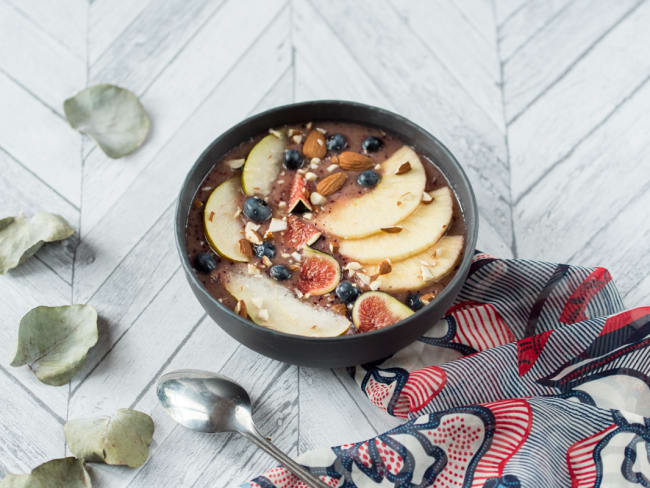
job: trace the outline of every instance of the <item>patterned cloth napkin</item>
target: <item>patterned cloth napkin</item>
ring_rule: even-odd
[[[467,280],[454,306],[425,336],[388,359],[351,369],[351,373],[372,403],[392,415],[410,419],[406,423],[372,439],[308,452],[298,458],[331,487],[458,487],[513,488],[572,487],[650,487],[650,307],[626,310],[607,270],[523,260],[502,260],[477,252]],[[251,488],[301,488],[306,486],[283,468],[275,468],[243,486]]]

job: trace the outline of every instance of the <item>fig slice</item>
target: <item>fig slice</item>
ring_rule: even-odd
[[[367,332],[383,328],[404,319],[414,313],[411,309],[397,299],[386,293],[378,291],[368,291],[359,296],[355,302],[352,312],[353,321],[356,327],[359,332]]]
[[[298,289],[303,293],[308,293],[311,295],[323,295],[330,292],[335,289],[339,282],[341,277],[341,272],[339,263],[335,258],[328,254],[306,247],[303,252],[298,283]]]
[[[299,249],[312,244],[321,236],[321,232],[312,224],[309,223],[297,216],[293,215],[289,215],[287,218],[287,228],[283,233],[286,246],[293,249]]]
[[[292,212],[301,213],[307,211],[312,211],[312,207],[309,198],[308,192],[306,187],[307,185],[306,180],[302,174],[296,173],[291,187],[288,205],[288,209],[290,213]]]

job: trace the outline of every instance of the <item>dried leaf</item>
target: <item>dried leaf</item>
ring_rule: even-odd
[[[88,419],[71,420],[66,423],[64,429],[66,441],[69,449],[76,456],[88,462],[97,462],[112,465],[124,465],[134,468],[141,466],[148,457],[154,430],[154,423],[150,416],[139,411],[128,409],[119,409],[113,416]]]
[[[149,132],[150,122],[148,117],[137,96],[130,91],[114,85],[100,84],[86,88],[64,102],[64,109],[65,115],[70,125],[81,132],[86,133],[95,140],[106,155],[112,158],[120,158],[129,154],[141,146]]]
[[[92,486],[90,478],[84,466],[83,460],[72,457],[51,460],[38,466],[32,470],[30,474],[20,474],[22,475],[9,474],[4,478],[0,484],[0,488],[57,488],[61,487],[72,488],[89,488]]]
[[[28,312],[22,319],[20,324],[17,351],[11,365],[15,367],[27,364],[39,380],[50,385],[59,386],[67,383],[81,367],[85,361],[88,350],[96,344],[98,336],[97,327],[97,313],[91,305],[69,305],[57,307],[37,307]]]
[[[57,215],[41,212],[30,218],[26,218],[22,215],[0,219],[0,275],[21,264],[37,252],[44,243],[57,241],[65,239],[74,234],[74,229],[61,217]]]

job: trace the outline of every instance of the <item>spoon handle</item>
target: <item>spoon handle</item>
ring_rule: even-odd
[[[313,488],[331,488],[310,472],[292,459],[270,442],[255,429],[251,431],[243,433],[246,437],[267,453],[273,457],[301,480],[309,486]]]

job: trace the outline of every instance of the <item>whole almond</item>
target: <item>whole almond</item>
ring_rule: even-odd
[[[347,178],[346,174],[342,172],[339,172],[331,174],[324,179],[319,182],[316,187],[316,191],[321,195],[325,197],[330,195],[338,191],[344,184]]]
[[[387,259],[380,263],[378,273],[380,275],[388,274],[392,271],[392,267],[390,261]]]
[[[405,174],[411,170],[411,165],[409,161],[407,161],[401,165],[395,173],[397,175]]]
[[[310,159],[315,157],[322,158],[326,155],[327,151],[326,143],[324,135],[320,132],[315,130],[309,132],[303,144],[302,151],[305,156]]]
[[[240,239],[239,242],[239,247],[240,251],[243,255],[247,257],[251,257],[253,256],[253,252],[251,244],[247,239]]]
[[[361,171],[366,170],[372,168],[375,164],[373,160],[369,157],[365,155],[351,151],[347,151],[340,154],[338,158],[338,163],[341,168],[345,170],[357,171]]]

